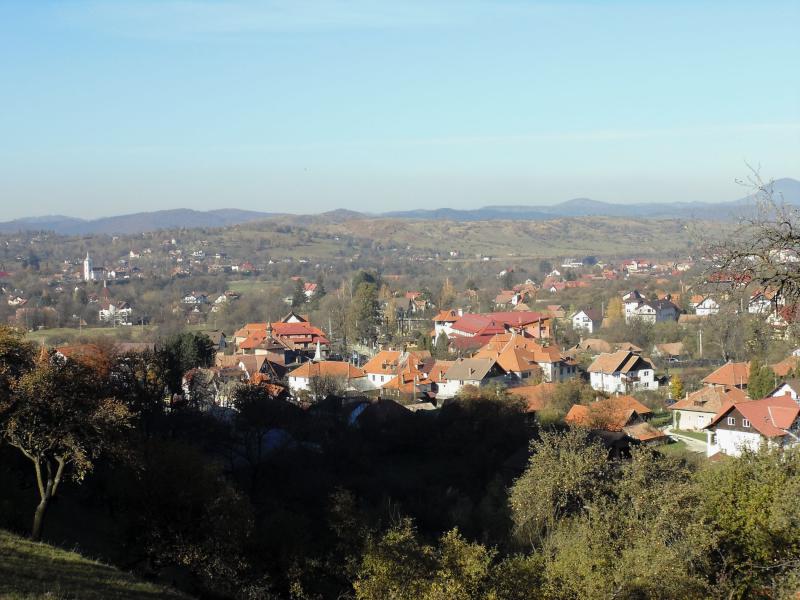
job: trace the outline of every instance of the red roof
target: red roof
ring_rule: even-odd
[[[800,415],[800,405],[788,393],[782,396],[766,398],[730,404],[723,408],[705,428],[711,428],[735,408],[750,422],[752,427],[766,437],[780,437],[786,435],[786,430],[790,428]]]

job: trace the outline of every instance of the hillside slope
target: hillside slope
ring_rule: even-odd
[[[4,600],[55,600],[63,598],[79,598],[83,600],[139,600],[159,598],[179,600],[188,598],[176,591],[143,581],[109,566],[84,558],[78,554],[18,537],[6,531],[0,530],[0,597]]]

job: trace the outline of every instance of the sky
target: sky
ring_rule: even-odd
[[[764,178],[800,177],[800,2],[640,1],[373,0],[0,0],[0,220],[56,213],[89,218],[168,208],[227,208],[306,213],[345,208],[367,212],[423,208],[551,204],[580,196],[612,202],[727,201],[747,194],[736,181],[748,176],[748,165],[759,167]]]

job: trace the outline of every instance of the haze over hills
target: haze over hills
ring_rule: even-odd
[[[629,204],[613,203],[584,198],[577,198],[550,205],[512,206],[497,205],[474,209],[437,208],[387,212],[380,214],[368,214],[345,209],[339,209],[315,215],[296,215],[284,213],[231,209],[200,211],[189,209],[178,209],[130,214],[89,220],[60,215],[24,218],[0,223],[0,234],[21,231],[51,231],[63,235],[108,234],[133,234],[161,229],[221,227],[268,219],[284,218],[300,224],[323,223],[339,223],[359,219],[416,219],[460,222],[506,220],[545,220],[576,217],[612,217],[646,219],[730,220],[742,215],[753,202],[753,195],[732,201],[719,203],[699,202],[651,203],[644,202]],[[800,207],[800,181],[789,178],[774,180],[773,188],[777,200]]]

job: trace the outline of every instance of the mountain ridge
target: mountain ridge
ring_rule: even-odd
[[[367,213],[341,208],[317,214],[298,215],[294,214],[236,209],[219,209],[204,211],[183,208],[119,215],[89,220],[62,215],[26,217],[0,223],[0,233],[14,233],[22,231],[52,231],[61,235],[115,234],[135,234],[163,229],[224,227],[261,220],[283,218],[299,224],[323,221],[337,223],[360,219],[423,219],[462,222],[496,220],[546,220],[575,217],[617,217],[647,219],[673,219],[728,220],[742,216],[753,201],[753,194],[735,200],[717,203],[702,202],[616,203],[586,198],[576,198],[552,204],[524,205],[489,205],[474,209],[457,209],[447,207],[378,213]],[[783,178],[773,181],[773,189],[778,197],[788,204],[800,206],[800,181],[790,178]]]

